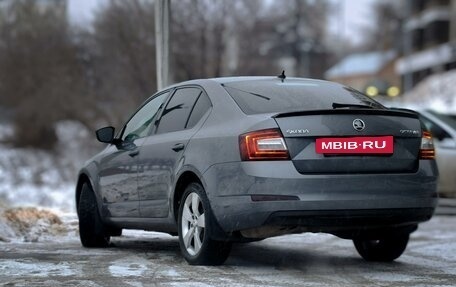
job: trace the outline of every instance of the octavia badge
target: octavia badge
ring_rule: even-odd
[[[355,119],[353,122],[353,128],[358,131],[360,131],[364,130],[365,126],[365,124],[363,120],[359,119]]]

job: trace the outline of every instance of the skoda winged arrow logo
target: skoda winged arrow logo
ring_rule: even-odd
[[[358,131],[360,131],[364,130],[365,126],[365,124],[363,120],[359,119],[355,119],[353,122],[353,128]]]

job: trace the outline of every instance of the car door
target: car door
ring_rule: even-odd
[[[159,121],[156,126],[155,131],[143,144],[139,158],[138,192],[140,197],[140,212],[142,217],[149,218],[161,218],[169,216],[169,195],[172,189],[175,173],[184,163],[185,159],[183,155],[186,146],[191,137],[196,133],[197,128],[197,124],[210,108],[211,104],[209,99],[205,93],[198,87],[184,87],[176,90],[163,110]]]
[[[114,217],[139,217],[139,199],[137,187],[138,157],[140,147],[148,134],[158,112],[168,93],[162,93],[152,98],[143,105],[130,119],[125,125],[118,139],[115,144],[111,144],[107,149],[104,156],[100,161],[99,184],[103,203],[104,211],[107,211],[107,216]]]

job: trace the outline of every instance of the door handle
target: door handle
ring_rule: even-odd
[[[130,157],[134,157],[138,155],[139,154],[139,150],[135,150],[129,153],[129,155]]]
[[[175,144],[172,149],[173,150],[176,152],[180,151],[184,149],[185,145],[181,143],[177,143],[179,144]]]

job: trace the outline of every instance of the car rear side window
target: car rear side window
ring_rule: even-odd
[[[191,128],[195,126],[200,120],[206,112],[210,109],[211,105],[210,99],[208,97],[205,93],[201,93],[192,111],[187,123],[186,128]]]
[[[292,79],[284,81],[274,80],[260,80],[231,82],[222,85],[245,114],[276,113],[313,110],[328,109],[333,109],[333,103],[361,105],[366,105],[378,108],[384,108],[381,104],[371,99],[357,90],[337,84],[323,81],[305,80],[296,80]]]
[[[157,130],[157,134],[177,131],[185,129],[189,116],[192,110],[197,99],[201,93],[201,89],[190,87],[192,88],[183,88],[177,89],[163,111]]]

